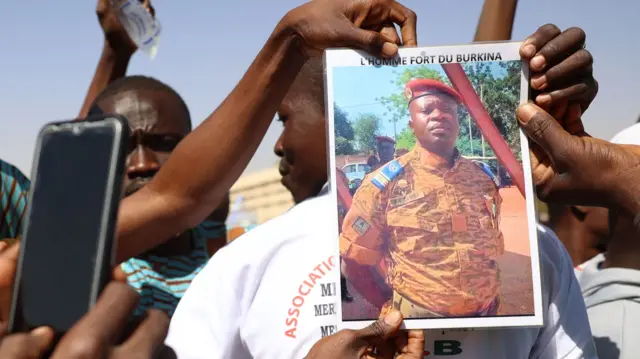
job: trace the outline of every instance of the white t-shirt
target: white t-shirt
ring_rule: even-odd
[[[331,218],[335,210],[329,197],[325,195],[302,202],[285,214],[252,230],[216,253],[205,268],[194,280],[178,306],[172,319],[166,343],[173,348],[180,359],[227,358],[302,359],[319,339],[336,332],[337,287],[339,283],[339,259]],[[593,344],[585,307],[568,255],[552,232],[539,226],[541,262],[544,274],[543,293],[546,325],[542,328],[463,331],[430,331],[426,333],[425,358],[485,358],[490,359],[547,358],[597,358]]]

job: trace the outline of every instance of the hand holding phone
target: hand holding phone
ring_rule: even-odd
[[[152,310],[128,332],[126,327],[130,324],[128,319],[137,304],[138,294],[126,283],[111,282],[105,289],[94,308],[77,323],[73,327],[60,341],[57,345],[53,346],[53,332],[50,328],[42,327],[31,332],[14,334],[4,337],[0,336],[0,358],[4,359],[25,358],[38,358],[45,357],[70,359],[81,358],[108,358],[112,359],[125,358],[176,358],[176,354],[168,347],[163,344],[169,327],[169,318],[164,312],[157,310]],[[120,340],[123,333],[125,337]],[[49,357],[46,353],[52,353]]]
[[[9,328],[10,332],[25,332],[41,326],[49,326],[60,336],[66,332],[92,308],[105,285],[109,282],[113,260],[113,238],[122,184],[129,127],[124,117],[112,115],[100,115],[78,122],[72,121],[47,124],[39,134],[31,177],[32,181],[12,301]]]

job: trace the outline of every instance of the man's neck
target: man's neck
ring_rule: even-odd
[[[639,236],[631,231],[624,231],[624,234],[615,234],[608,244],[604,262],[602,266],[604,268],[623,268],[640,270],[640,245]]]
[[[442,169],[449,169],[454,166],[455,148],[446,149],[438,148],[430,148],[425,146],[418,142],[416,145],[416,149],[420,152],[421,161],[431,167]]]

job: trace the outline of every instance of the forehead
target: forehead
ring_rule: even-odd
[[[181,105],[180,101],[173,95],[165,91],[127,90],[100,101],[99,105],[102,110],[107,113],[113,113],[122,115],[126,117],[132,129],[165,134],[177,134],[186,135],[189,131],[189,121],[185,112]]]
[[[453,98],[447,95],[443,94],[430,94],[418,98],[413,101],[418,108],[424,108],[432,106],[436,106],[457,107],[457,102]]]

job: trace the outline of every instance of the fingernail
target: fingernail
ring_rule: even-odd
[[[35,336],[42,337],[47,337],[51,336],[52,331],[51,330],[49,327],[39,327],[31,331],[31,334]]]
[[[536,110],[536,109],[535,105],[528,103],[520,106],[517,111],[517,115],[518,119],[524,123],[527,123],[531,117],[535,114]]]
[[[386,57],[392,57],[396,55],[398,51],[398,46],[393,43],[387,42],[383,44],[382,49],[382,54]]]
[[[530,58],[531,57],[535,54],[536,50],[535,46],[532,44],[527,44],[523,46],[522,51],[522,52],[525,56]]]
[[[548,94],[543,94],[536,97],[536,103],[540,105],[545,105],[551,102],[552,99],[550,95]]]
[[[543,56],[539,55],[537,55],[531,60],[530,65],[533,68],[538,70],[542,70],[544,68],[545,64],[545,60]]]
[[[538,90],[542,90],[547,86],[547,82],[546,76],[542,75],[542,76],[536,78],[532,78],[531,82],[533,87]]]
[[[385,315],[384,322],[387,324],[391,326],[395,326],[401,322],[402,320],[402,316],[400,312],[396,310],[392,310],[386,317]]]

